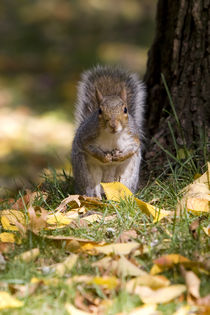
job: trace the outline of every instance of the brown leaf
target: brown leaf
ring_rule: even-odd
[[[198,232],[197,232],[200,225],[200,218],[199,218],[195,220],[190,224],[189,229],[194,239],[198,239]]]
[[[192,297],[197,299],[200,298],[199,287],[200,289],[200,280],[194,272],[190,271],[186,271],[184,267],[182,265],[180,266],[181,272],[185,280],[187,288],[188,294],[190,294]]]
[[[42,196],[42,197],[45,201],[47,198],[47,193],[43,192],[31,192],[30,190],[26,190],[26,194],[22,197],[21,197],[13,204],[12,208],[17,210],[21,210],[28,206],[29,204],[33,204],[34,200],[38,197]]]
[[[28,227],[32,232],[36,234],[42,230],[47,226],[47,217],[49,213],[48,211],[40,207],[39,210],[40,211],[35,211],[34,207],[31,204],[28,209],[28,214],[30,219]]]
[[[67,205],[71,203],[71,205],[76,205],[76,207],[81,206],[81,203],[79,199],[80,195],[69,195],[68,197],[63,200],[62,201],[58,207],[57,207],[55,211],[65,212],[67,209]]]
[[[136,231],[134,230],[130,230],[122,232],[115,242],[118,243],[125,243],[132,240],[137,238],[137,236],[138,236]]]

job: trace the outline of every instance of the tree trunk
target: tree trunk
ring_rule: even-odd
[[[149,52],[149,56],[145,78],[148,89],[148,109],[146,115],[146,120],[150,138],[154,137],[164,146],[168,149],[172,141],[171,132],[168,125],[170,123],[178,146],[186,145],[193,148],[199,140],[202,131],[207,129],[210,110],[210,0],[159,0],[157,10],[156,35],[152,46]],[[161,77],[162,72],[169,88],[177,115],[181,124],[181,128],[174,117],[173,110],[171,106]],[[147,151],[147,157],[154,156],[154,141]]]

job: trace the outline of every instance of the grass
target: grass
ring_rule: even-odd
[[[122,200],[118,207],[109,208],[105,209],[106,215],[116,214],[116,218],[108,224],[103,221],[91,224],[86,228],[82,227],[77,229],[67,228],[61,231],[56,229],[53,234],[64,234],[96,241],[114,242],[122,232],[134,228],[138,234],[137,242],[148,246],[150,251],[146,254],[135,259],[145,270],[149,272],[155,258],[165,254],[178,253],[193,260],[198,255],[205,258],[208,252],[209,241],[201,228],[199,239],[194,239],[189,230],[189,226],[195,218],[186,213],[181,219],[174,218],[171,222],[163,221],[154,224],[140,211],[132,200]],[[23,244],[15,247],[13,252],[6,254],[7,263],[4,272],[0,274],[0,286],[8,291],[15,285],[26,285],[34,277],[50,279],[54,275],[43,271],[43,267],[63,260],[69,252],[62,243],[58,246],[54,243],[46,240],[42,236],[38,237],[30,233]],[[91,285],[87,286],[82,285],[77,287],[73,284],[67,285],[65,280],[75,275],[99,275],[99,270],[91,266],[92,261],[96,260],[95,256],[82,255],[76,267],[69,273],[58,279],[58,283],[52,286],[41,285],[35,293],[30,296],[26,295],[23,299],[25,303],[23,308],[10,310],[9,314],[33,314],[37,313],[44,314],[67,314],[63,304],[67,302],[74,302],[75,293],[79,290],[86,291],[101,298],[104,294],[99,287]],[[192,179],[191,173],[183,168],[181,173],[179,168],[169,164],[167,178],[165,173],[138,193],[138,197],[146,201],[153,201],[153,204],[165,209],[174,210],[178,199],[181,197],[181,191]],[[41,197],[35,201],[35,205],[41,205],[50,210],[55,208],[71,191],[68,185],[70,179],[64,175],[58,177],[54,174],[46,177],[42,187],[49,193],[49,198],[45,203]],[[134,295],[130,295],[122,289],[112,290],[107,296],[113,300],[112,306],[106,314],[114,314],[124,311],[128,311],[141,304],[139,297]],[[13,260],[15,255],[35,247],[39,247],[41,254],[35,262],[27,263]],[[182,283],[183,281],[178,267],[164,273],[173,283]],[[158,309],[165,314],[171,314],[177,307],[177,303],[172,302],[165,305],[160,305]],[[201,274],[201,295],[206,295],[210,288],[207,275]],[[208,216],[202,220],[201,225],[208,226]],[[1,314],[7,314],[9,310],[3,310]]]
[[[108,243],[114,243],[124,231],[134,229],[137,233],[137,241],[148,248],[148,252],[140,256],[135,257],[136,263],[140,265],[145,271],[149,272],[153,264],[153,260],[160,256],[172,253],[180,254],[192,260],[202,262],[209,271],[208,263],[209,239],[204,233],[202,226],[208,226],[209,215],[204,216],[198,229],[198,237],[195,239],[189,229],[190,224],[196,219],[192,215],[186,212],[179,218],[175,216],[170,220],[163,220],[155,224],[144,214],[140,210],[132,199],[122,200],[118,205],[105,201],[104,217],[115,214],[115,218],[108,223],[103,219],[98,222],[90,223],[87,228],[78,222],[77,228],[69,227],[48,232],[44,231],[38,236],[29,231],[27,237],[24,242],[5,255],[6,267],[0,275],[0,290],[13,292],[20,292],[20,287],[14,287],[20,285],[25,286],[35,277],[47,280],[56,278],[57,282],[46,285],[43,281],[33,295],[27,292],[21,298],[24,302],[24,306],[19,309],[2,310],[1,314],[54,314],[67,315],[64,305],[68,302],[73,303],[78,293],[95,299],[112,300],[112,305],[106,309],[106,314],[113,315],[122,312],[128,312],[142,303],[138,296],[128,294],[122,286],[104,292],[99,285],[81,283],[76,285],[69,280],[74,276],[87,275],[103,276],[97,267],[93,267],[92,263],[99,259],[94,256],[82,253],[77,263],[70,272],[65,273],[61,278],[56,276],[45,267],[63,261],[71,251],[66,245],[65,241],[56,243],[43,237],[45,234],[66,235],[87,239],[91,241],[104,241]],[[137,194],[138,198],[166,210],[175,210],[177,203],[182,196],[182,189],[193,181],[195,174],[205,173],[205,164],[207,157],[206,141],[204,136],[196,151],[189,150],[186,145],[180,150],[176,142],[171,125],[169,124],[174,146],[174,154],[162,147],[169,159],[162,166],[163,172],[152,180]],[[42,184],[33,189],[40,192],[40,197],[35,199],[34,206],[42,207],[50,211],[54,210],[68,194],[74,194],[74,180],[64,172],[60,175],[51,170],[50,174],[44,174]],[[36,247],[40,248],[40,255],[34,262],[26,263],[13,259],[16,255]],[[174,284],[184,282],[178,266],[162,273]],[[157,307],[165,315],[172,314],[184,302],[178,300]],[[201,282],[200,292],[203,297],[210,292],[210,284],[208,280],[208,274],[198,272]],[[176,122],[180,130],[181,125],[176,114],[173,102],[169,95],[169,99]],[[10,205],[4,199],[0,205],[0,209],[6,209]],[[43,190],[49,195],[46,201],[42,196]],[[169,93],[164,77],[162,77],[167,93]],[[23,197],[23,192],[16,198]],[[197,272],[196,266],[191,268]],[[123,284],[127,279],[121,279]],[[87,298],[84,303],[89,303]]]

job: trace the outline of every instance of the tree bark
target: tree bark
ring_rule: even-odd
[[[181,146],[185,144],[189,147],[195,147],[200,140],[202,132],[207,129],[210,116],[210,0],[159,0],[157,10],[156,35],[152,46],[149,52],[147,70],[144,78],[147,85],[148,91],[146,120],[150,138],[154,137],[164,146],[168,148],[172,142],[171,132],[168,125],[170,122],[177,144]],[[164,76],[170,91],[177,115],[181,125],[181,132],[173,113],[166,91],[161,78],[161,72]],[[154,155],[154,142],[151,142],[147,154],[148,157]],[[155,150],[161,150],[157,146]]]

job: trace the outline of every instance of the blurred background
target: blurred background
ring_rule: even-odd
[[[40,182],[42,171],[47,168],[65,169],[67,173],[71,172],[69,159],[74,129],[73,111],[76,98],[76,88],[81,72],[97,64],[120,64],[132,71],[138,72],[141,78],[144,74],[147,60],[147,52],[153,41],[155,25],[156,0],[24,0],[1,0],[0,5],[0,146],[0,196],[10,195],[20,189],[29,187]]]

